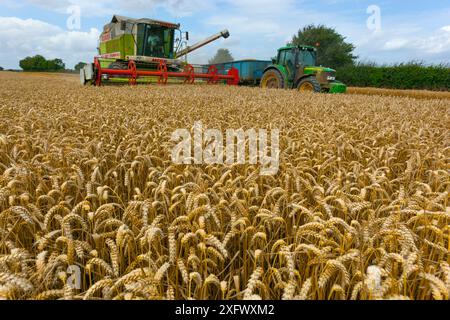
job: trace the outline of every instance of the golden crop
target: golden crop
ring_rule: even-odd
[[[438,91],[416,90],[398,90],[394,89],[372,88],[363,88],[351,87],[347,90],[349,94],[356,94],[375,95],[384,96],[407,97],[419,99],[450,99],[450,92],[446,91]]]
[[[450,100],[401,98],[359,95],[328,95],[217,86],[158,86],[82,88],[71,77],[15,75],[0,73],[0,298],[13,299],[450,299],[449,121]],[[277,176],[259,176],[258,165],[174,165],[171,161],[171,133],[178,128],[190,128],[198,119],[208,128],[280,128],[281,160]],[[78,267],[80,271],[80,289],[71,285]]]

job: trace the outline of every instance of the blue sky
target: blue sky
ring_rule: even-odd
[[[190,31],[192,43],[226,28],[230,30],[231,37],[203,48],[189,56],[191,63],[206,63],[219,47],[229,48],[236,59],[247,58],[269,59],[279,47],[285,44],[299,28],[311,23],[322,24],[335,28],[357,47],[355,52],[361,59],[385,63],[403,62],[413,60],[422,60],[429,63],[450,63],[450,0],[423,1],[391,0],[314,0],[217,0],[213,1],[195,0],[132,0],[120,1],[98,0],[0,0],[0,66],[7,68],[18,68],[18,61],[28,55],[41,54],[49,58],[61,57],[69,68],[79,61],[91,61],[96,53],[97,40],[103,25],[109,21],[114,13],[139,18],[147,17],[181,23],[183,30]],[[67,22],[74,5],[81,11],[80,29],[68,29]],[[373,20],[374,10],[368,12],[369,6],[379,8],[380,19]]]

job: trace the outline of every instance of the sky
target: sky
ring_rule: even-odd
[[[286,44],[299,29],[308,24],[322,24],[334,28],[356,46],[355,54],[363,61],[371,61],[379,63],[395,63],[419,60],[428,63],[450,63],[450,0],[368,0],[208,0],[69,0],[0,0],[0,66],[7,68],[19,68],[18,61],[27,56],[40,54],[49,59],[62,58],[68,68],[72,68],[78,61],[91,62],[97,53],[98,39],[104,24],[109,22],[115,13],[135,18],[151,18],[179,23],[184,31],[189,31],[191,44],[227,28],[231,35],[228,39],[222,39],[189,55],[190,63],[206,63],[219,48],[228,48],[236,59],[252,58],[267,60],[274,56],[277,49]]]

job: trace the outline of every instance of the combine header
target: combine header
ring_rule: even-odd
[[[189,53],[223,37],[228,38],[230,33],[225,30],[191,46],[186,46],[190,34],[181,32],[180,25],[151,19],[133,19],[115,15],[110,24],[106,24],[100,38],[99,55],[94,59],[94,63],[86,65],[80,72],[80,80],[83,85],[90,84],[100,86],[104,82],[127,82],[131,85],[136,85],[139,81],[154,82],[165,84],[170,80],[174,79],[182,83],[191,84],[198,80],[211,84],[222,82],[232,85],[239,85],[239,71],[235,68],[230,68],[226,74],[219,73],[218,68],[212,65],[208,69],[206,73],[196,73],[194,66],[180,59]],[[178,38],[174,39],[177,32]]]

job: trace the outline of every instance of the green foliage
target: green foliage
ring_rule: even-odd
[[[337,76],[339,80],[350,86],[365,87],[390,88],[397,89],[417,89],[440,90],[450,90],[450,66],[445,64],[428,66],[420,62],[410,62],[389,66],[385,65],[379,66],[373,63],[359,63],[354,66],[350,66],[342,67],[337,69]]]
[[[4,69],[4,68],[0,66],[0,71],[3,71]]]
[[[297,35],[294,35],[290,44],[297,45],[308,45],[317,47],[317,64],[328,67],[336,68],[348,65],[353,65],[354,61],[357,57],[352,54],[355,48],[354,45],[345,41],[346,38],[338,33],[333,28],[329,28],[323,25],[317,25],[311,24],[298,31]]]
[[[232,56],[231,52],[227,49],[219,49],[214,57],[210,60],[209,59],[209,64],[216,64],[230,62],[234,61],[234,59]]]
[[[87,63],[81,62],[79,62],[79,63],[75,65],[74,70],[79,71],[87,65]]]
[[[25,71],[61,71],[65,70],[65,65],[61,59],[46,60],[42,55],[38,55],[31,57],[27,57],[19,62],[20,67]]]

